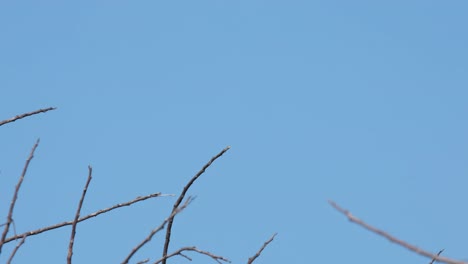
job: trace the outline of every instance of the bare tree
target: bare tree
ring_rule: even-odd
[[[28,237],[38,235],[46,235],[45,233],[58,228],[61,228],[72,225],[72,228],[68,245],[67,263],[71,264],[73,259],[73,249],[74,243],[78,229],[78,224],[84,221],[88,221],[95,217],[126,206],[130,206],[143,201],[157,197],[174,196],[170,194],[154,193],[138,197],[132,200],[117,204],[113,206],[99,210],[91,214],[85,216],[81,216],[81,209],[85,200],[87,191],[92,179],[92,167],[88,166],[88,176],[80,198],[78,204],[74,219],[18,234],[9,235],[11,230],[11,226],[14,225],[14,211],[20,190],[30,164],[39,145],[39,140],[37,140],[30,152],[14,190],[13,196],[11,200],[6,220],[2,225],[3,229],[0,241],[0,254],[5,254],[2,251],[3,245],[14,241],[18,241],[13,250],[9,253],[9,257],[6,263],[12,263],[14,257],[17,252],[25,242]],[[171,239],[171,231],[174,226],[174,219],[194,200],[189,195],[186,199],[187,192],[194,183],[213,163],[231,148],[228,146],[208,161],[199,172],[194,175],[183,188],[181,192],[173,206],[172,210],[168,217],[162,221],[160,225],[151,230],[147,236],[137,245],[133,249],[129,249],[129,253],[125,259],[120,263],[124,264],[129,263],[132,257],[158,233],[165,229],[166,233],[163,248],[162,256],[158,259],[153,260],[154,264],[161,263],[166,264],[167,260],[175,256],[181,256],[191,261],[191,258],[185,253],[192,252],[206,256],[219,263],[225,262],[230,263],[231,261],[225,257],[200,249],[195,246],[186,246],[169,253],[169,247]],[[8,124],[24,118],[51,111],[57,109],[53,107],[49,107],[18,115],[6,120],[0,121],[0,126]],[[269,243],[272,242],[276,234],[269,238],[253,257],[248,258],[247,263],[250,264],[259,256]],[[135,262],[136,263],[147,263],[151,261],[151,257],[144,260]]]

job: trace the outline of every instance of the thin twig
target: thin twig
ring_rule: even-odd
[[[185,247],[181,248],[174,252],[168,255],[167,255],[160,259],[155,262],[154,263],[154,264],[158,264],[174,256],[179,255],[189,259],[190,260],[192,260],[185,255],[181,252],[188,251],[194,251],[200,254],[208,256],[220,264],[222,264],[221,260],[222,261],[229,263],[231,263],[232,262],[228,259],[221,256],[214,255],[214,254],[207,251],[204,251],[199,249],[194,246],[190,247]]]
[[[228,146],[215,156],[211,158],[211,160],[206,164],[204,166],[187,184],[179,196],[173,207],[173,211],[177,210],[178,207],[184,198],[185,195],[188,190],[191,186],[205,171],[214,161],[220,157],[227,151],[231,148]],[[164,245],[162,257],[162,264],[166,264],[166,258],[164,258],[167,254],[169,246],[171,234],[172,227],[175,215],[169,219],[168,224],[166,231],[165,243]]]
[[[67,259],[67,263],[70,264],[72,263],[73,248],[76,231],[76,227],[78,222],[81,210],[85,196],[87,192],[88,187],[92,178],[92,167],[88,165],[88,176],[87,181],[84,188],[83,189],[81,197],[79,203],[72,226],[72,230],[70,239],[69,243]]]
[[[193,198],[189,197],[188,197],[184,204],[181,206],[176,209],[178,210],[173,211],[170,216],[165,219],[157,228],[153,229],[147,237],[135,247],[132,250],[122,263],[123,264],[127,264],[136,252],[140,250],[143,246],[151,240],[154,235],[163,229],[168,221],[187,207],[193,200]]]
[[[390,241],[418,254],[442,262],[449,264],[468,264],[468,262],[466,262],[436,255],[428,251],[419,248],[406,242],[395,237],[389,234],[366,223],[358,218],[354,216],[347,210],[342,208],[337,204],[333,201],[329,200],[329,204],[338,211],[346,216],[348,220],[361,226],[370,231],[386,238]]]
[[[57,108],[53,107],[49,107],[49,108],[40,109],[35,111],[29,112],[24,114],[18,115],[12,118],[6,120],[0,121],[0,126],[4,125],[8,123],[15,122],[15,121],[23,118],[41,113],[44,113],[48,111],[54,110]]]
[[[258,251],[255,255],[249,258],[247,263],[249,264],[253,263],[254,260],[259,257],[262,252],[266,247],[269,243],[271,243],[277,234],[276,232],[270,239],[265,242],[264,243],[263,245]]]
[[[26,236],[24,236],[16,246],[12,252],[9,259],[8,258],[7,264],[10,264],[12,261],[15,255],[18,250],[24,243],[26,239]]]
[[[440,250],[437,254],[437,256],[441,256],[439,255],[445,250],[444,249]],[[434,257],[429,264],[433,264],[434,263],[436,259]]]
[[[130,201],[124,203],[120,203],[108,208],[97,211],[86,216],[80,218],[77,222],[81,222],[97,216],[108,212],[121,207],[129,206],[136,203],[152,198],[166,196],[175,196],[171,194],[152,193],[154,194],[147,195],[142,197],[138,197]],[[67,221],[50,226],[41,228],[36,230],[30,231],[17,235],[10,237],[5,240],[5,244],[24,236],[31,236],[41,234],[41,233],[73,224],[73,221]]]
[[[25,176],[30,163],[34,156],[34,153],[39,144],[39,139],[38,139],[32,149],[28,158],[27,159],[25,164],[21,175],[15,188],[15,191],[12,200],[10,204],[9,212],[7,217],[7,221],[4,228],[0,242],[0,254],[1,252],[2,247],[5,243],[8,232],[11,224],[13,220],[13,211],[15,206],[19,191]]]

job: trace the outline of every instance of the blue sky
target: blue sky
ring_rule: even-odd
[[[212,157],[228,145],[232,147],[194,185],[188,194],[198,197],[175,221],[171,249],[193,245],[227,257],[235,263],[244,263],[276,231],[279,235],[255,263],[398,263],[425,263],[429,261],[350,223],[326,203],[331,198],[366,221],[418,246],[434,252],[444,248],[444,256],[468,260],[466,249],[468,150],[467,101],[468,93],[468,22],[466,1],[216,1],[26,1],[0,3],[0,119],[54,105],[58,110],[2,126],[0,130],[0,211],[5,216],[13,190],[26,158],[36,139],[40,137],[41,141],[22,188],[15,212],[17,233],[72,219],[85,181],[89,163],[94,169],[94,176],[82,210],[84,214],[154,192],[178,194],[186,182]],[[153,199],[77,225],[74,263],[120,263],[132,248],[169,214],[175,197]],[[28,238],[16,257],[16,263],[65,263],[70,227],[43,235]],[[156,259],[162,254],[162,232],[135,257],[135,261],[147,258]],[[195,263],[208,263],[210,259],[191,254]],[[0,259],[3,263],[8,255],[2,254]],[[173,258],[172,263],[187,261]]]

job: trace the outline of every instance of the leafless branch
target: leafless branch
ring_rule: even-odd
[[[151,240],[153,236],[164,228],[166,224],[171,219],[177,214],[184,210],[193,200],[193,198],[189,197],[187,199],[182,206],[178,207],[176,210],[172,211],[171,215],[164,220],[157,228],[153,229],[147,237],[134,248],[132,250],[122,263],[123,264],[127,264],[136,252],[140,250],[143,246]]]
[[[57,108],[53,107],[49,107],[49,108],[40,109],[35,111],[29,112],[24,114],[18,115],[12,118],[6,120],[0,121],[0,126],[4,125],[8,123],[15,122],[15,121],[23,118],[41,113],[44,113],[48,111],[54,110]]]
[[[329,204],[338,211],[346,216],[348,220],[361,226],[370,231],[386,238],[390,241],[418,254],[444,263],[451,264],[468,264],[468,262],[464,262],[462,261],[440,256],[419,248],[406,242],[395,237],[389,234],[366,223],[358,218],[354,216],[347,210],[342,208],[337,204],[333,201],[329,200]]]
[[[439,255],[445,250],[444,249],[440,250],[437,254],[437,256],[441,256]],[[434,257],[429,264],[433,264],[434,263],[436,259]]]
[[[268,244],[272,242],[277,234],[276,232],[270,239],[265,242],[264,243],[263,245],[255,255],[249,258],[247,263],[249,264],[253,263],[255,259],[259,257],[262,252],[266,247]]]
[[[84,217],[79,218],[78,222],[81,222],[97,216],[108,212],[121,207],[129,206],[136,203],[152,198],[166,196],[174,196],[171,194],[152,193],[152,194],[141,197],[140,196],[130,201],[123,203],[117,204],[111,207],[97,211]],[[31,236],[40,234],[44,232],[59,228],[73,224],[73,221],[67,221],[50,226],[27,232],[7,238],[4,243],[8,243],[24,236]]]
[[[185,255],[181,252],[188,251],[194,251],[200,254],[208,256],[220,264],[222,264],[221,260],[222,261],[229,263],[231,263],[232,262],[228,259],[221,256],[214,255],[214,254],[207,251],[204,251],[199,249],[194,246],[190,247],[185,247],[181,248],[174,252],[168,255],[166,255],[162,258],[153,263],[158,264],[174,256],[179,255],[189,259],[190,260],[192,260]]]
[[[83,189],[82,193],[76,213],[72,225],[72,230],[70,239],[69,243],[67,259],[67,263],[70,264],[72,263],[73,248],[76,231],[76,227],[78,222],[81,210],[86,193],[89,185],[92,178],[92,167],[88,165],[88,176],[87,181],[84,188]]]
[[[38,139],[32,149],[28,158],[27,159],[25,164],[21,175],[15,188],[15,191],[12,200],[10,204],[9,212],[7,217],[7,221],[4,228],[0,242],[0,254],[1,252],[2,247],[5,243],[8,232],[11,224],[13,220],[13,211],[15,206],[19,191],[25,176],[28,168],[31,161],[34,156],[34,153],[39,144],[39,139]]]
[[[178,207],[184,198],[185,195],[188,190],[191,186],[205,171],[214,161],[220,157],[227,151],[231,148],[228,146],[215,156],[211,158],[211,160],[206,164],[204,166],[187,184],[179,196],[173,207],[173,211],[177,210]],[[167,254],[169,246],[171,234],[172,227],[175,215],[174,215],[169,219],[168,224],[166,231],[165,243],[164,245],[162,257],[162,264],[166,264],[166,258],[164,258]]]
[[[10,264],[12,261],[15,255],[18,250],[24,243],[26,239],[26,236],[24,236],[16,246],[12,252],[7,262],[7,264]]]

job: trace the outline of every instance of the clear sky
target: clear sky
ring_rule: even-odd
[[[198,198],[175,220],[171,249],[193,245],[227,257],[235,263],[244,263],[276,231],[279,235],[255,263],[426,263],[430,262],[349,222],[326,203],[331,198],[366,221],[420,247],[435,252],[443,248],[445,256],[466,260],[468,161],[468,30],[467,1],[243,1],[143,1],[3,1],[0,5],[0,120],[44,107],[55,106],[57,110],[0,127],[0,214],[5,216],[16,182],[35,139],[41,137],[41,142],[21,190],[14,217],[18,233],[72,219],[87,175],[87,165],[93,165],[94,175],[82,210],[85,214],[153,192],[179,194],[186,182],[212,157],[229,144],[232,148],[197,181],[188,193]],[[120,263],[130,250],[169,214],[175,197],[163,197],[121,209],[78,225],[73,263]],[[71,227],[67,227],[41,236],[30,237],[17,254],[16,263],[65,263]],[[161,256],[163,232],[134,257],[135,261],[150,258],[154,260]],[[211,259],[191,254],[195,263],[214,263]],[[175,258],[171,263],[189,263],[184,258]],[[0,262],[4,262],[9,254],[2,254]],[[14,244],[3,249],[7,253]]]

